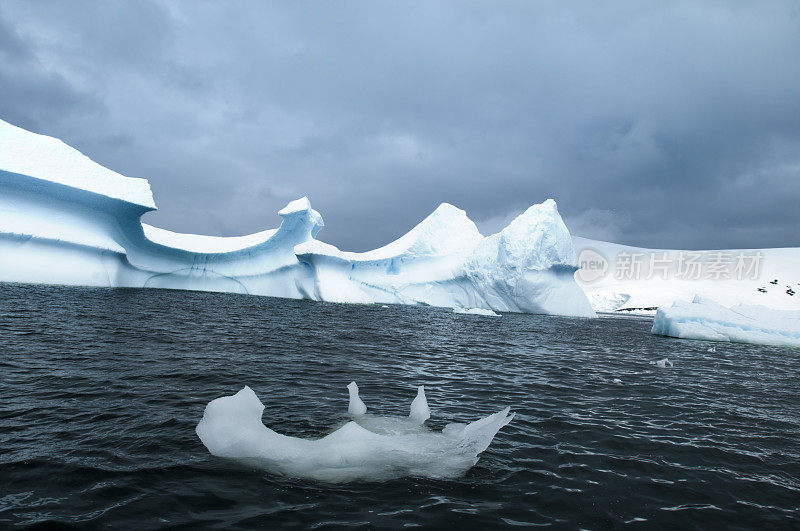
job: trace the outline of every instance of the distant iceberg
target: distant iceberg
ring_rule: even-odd
[[[432,431],[422,425],[430,414],[420,387],[408,418],[384,417],[366,414],[366,408],[357,407],[356,418],[321,439],[306,439],[282,435],[264,425],[261,418],[265,408],[253,391],[246,386],[236,394],[215,399],[206,406],[203,417],[196,428],[196,433],[212,455],[230,459],[286,476],[330,482],[378,481],[407,476],[450,478],[461,476],[478,461],[478,455],[487,448],[499,430],[514,418],[508,408],[468,424],[449,424],[439,433]],[[350,386],[352,410],[353,385],[357,396],[357,387],[354,383]]]
[[[692,302],[677,301],[671,306],[658,308],[652,328],[653,334],[689,339],[774,345],[800,346],[800,312],[775,310],[761,306],[750,306],[740,305],[728,308],[708,299],[696,296]]]
[[[0,120],[0,281],[94,286],[166,288],[229,292],[346,303],[412,304],[587,317],[596,316],[573,274],[577,270],[572,240],[552,199],[530,207],[501,232],[484,238],[465,212],[445,202],[403,237],[381,248],[362,253],[347,252],[315,239],[325,222],[306,197],[291,202],[278,213],[283,219],[279,228],[239,237],[217,237],[177,233],[141,223],[140,216],[156,208],[147,180],[132,179],[106,169],[59,140],[27,131]]]

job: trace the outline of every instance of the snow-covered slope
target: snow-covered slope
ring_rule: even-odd
[[[589,298],[596,312],[625,311],[654,314],[655,308],[670,305],[677,299],[691,300],[695,294],[715,300],[726,306],[743,305],[761,305],[780,310],[800,310],[800,265],[800,248],[753,249],[692,251],[646,249],[574,237],[573,241],[581,269],[576,275],[576,279]]]
[[[376,262],[387,260],[394,260],[399,263],[426,258],[435,258],[466,253],[472,250],[483,238],[476,225],[467,217],[466,212],[448,203],[442,203],[434,212],[400,238],[380,248],[362,253],[343,252],[332,246],[321,246],[315,249],[308,248],[312,251],[349,261]],[[299,248],[298,253],[303,251]]]
[[[176,233],[140,223],[141,215],[155,208],[147,180],[128,178],[106,169],[58,140],[37,135],[0,121],[0,281],[102,286],[152,287],[234,292],[339,302],[420,304],[505,311],[558,314],[591,317],[596,315],[573,278],[575,255],[571,239],[552,199],[531,207],[498,234],[484,238],[464,211],[445,203],[405,235],[384,247],[364,253],[345,252],[315,239],[324,222],[305,197],[291,202],[278,213],[283,219],[279,228],[245,236],[228,238]]]
[[[148,181],[143,179],[125,177],[96,163],[75,149],[55,138],[33,133],[0,120],[0,170],[71,186],[153,209],[156,209]]]
[[[178,233],[141,223],[145,235],[150,241],[164,246],[196,253],[225,253],[237,251],[263,243],[270,239],[275,233],[276,229],[270,229],[247,235],[235,237],[223,237]]]
[[[781,311],[759,306],[738,305],[728,308],[708,299],[696,295],[691,303],[680,300],[671,305],[658,308],[651,333],[687,339],[779,345],[800,346],[800,311]]]

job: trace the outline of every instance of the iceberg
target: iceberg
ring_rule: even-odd
[[[652,334],[688,339],[712,341],[733,342],[783,346],[800,346],[800,311],[782,311],[754,305],[739,305],[728,308],[706,298],[695,296],[692,302],[678,300],[668,307],[659,307],[652,326]]]
[[[325,222],[306,197],[291,201],[278,213],[283,220],[278,228],[236,238],[177,233],[140,222],[143,214],[157,209],[147,180],[127,177],[105,168],[59,140],[30,132],[0,120],[0,281],[114,287],[146,287],[229,292],[344,303],[408,304],[587,317],[597,316],[573,276],[577,268],[572,240],[552,198],[529,208],[499,233],[484,237],[463,210],[445,202],[402,237],[378,249],[362,253],[348,252],[316,239]]]
[[[468,424],[449,424],[438,434],[421,425],[429,414],[426,401],[423,408],[424,390],[420,387],[408,419],[375,416],[366,419],[366,413],[357,413],[355,418],[324,437],[317,439],[307,439],[282,435],[268,428],[262,421],[264,406],[252,390],[246,386],[234,395],[214,399],[206,406],[203,417],[196,428],[196,433],[212,455],[291,477],[337,483],[355,481],[379,481],[408,476],[439,478],[458,478],[477,463],[479,454],[486,450],[498,431],[514,418],[508,408]],[[353,389],[349,387],[352,405]]]

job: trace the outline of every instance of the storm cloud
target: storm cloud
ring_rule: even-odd
[[[146,222],[174,230],[219,235],[239,235],[278,225],[275,212],[291,200],[306,194],[327,222],[319,238],[350,250],[370,249],[397,238],[445,200],[465,209],[485,232],[494,230],[532,203],[555,197],[572,233],[646,247],[701,248],[800,246],[800,10],[794,2],[546,2],[213,2],[11,2],[0,5],[0,118],[34,131],[57,137],[117,172],[149,179],[160,211],[146,215]]]

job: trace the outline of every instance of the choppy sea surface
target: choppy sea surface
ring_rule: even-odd
[[[508,314],[498,318],[455,314],[445,308],[341,305],[234,295],[175,291],[0,285],[0,526],[55,524],[85,528],[274,528],[383,527],[426,526],[476,528],[549,525],[558,528],[797,528],[800,524],[800,349],[745,345],[695,342],[652,336],[648,319],[622,318],[580,319]],[[347,403],[346,383],[357,380],[364,400],[374,412],[404,415],[418,384],[425,384],[435,429],[449,422],[470,421],[510,405],[517,415],[464,477],[453,480],[413,478],[334,485],[278,476],[211,456],[193,431],[208,401],[249,385],[267,406],[262,420],[278,433],[316,438],[344,419]],[[675,366],[663,369],[650,363],[666,356]]]

